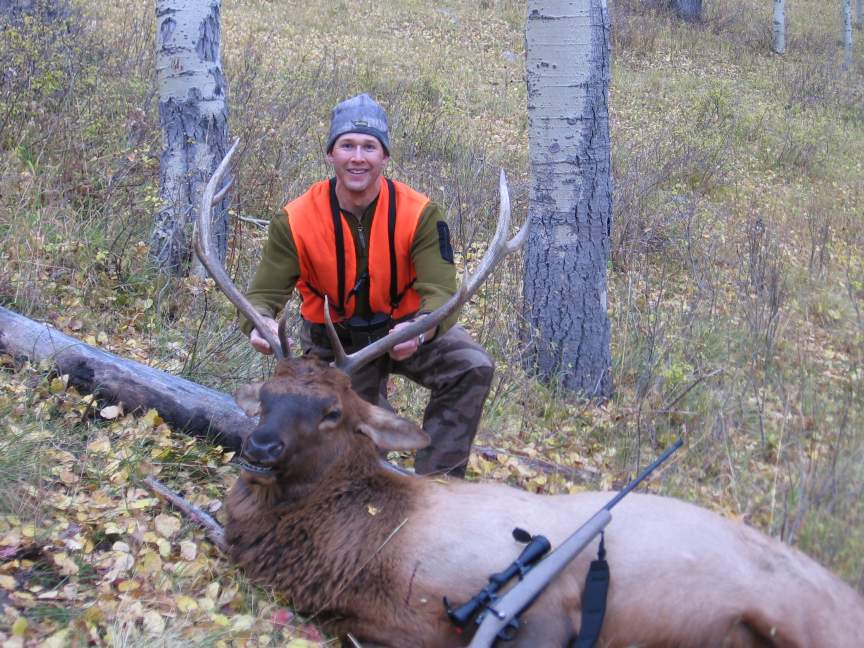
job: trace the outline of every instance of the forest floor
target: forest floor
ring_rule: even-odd
[[[521,258],[508,259],[466,309],[461,321],[494,355],[498,368],[477,443],[496,452],[473,454],[468,478],[498,480],[543,494],[618,487],[680,435],[687,444],[646,490],[688,499],[794,544],[864,592],[864,31],[857,29],[854,64],[843,69],[838,10],[821,0],[799,0],[790,9],[786,56],[771,53],[771,5],[759,0],[712,0],[701,24],[685,25],[634,0],[615,0],[610,101],[615,192],[609,298],[615,396],[604,404],[589,403],[531,379],[520,363]],[[76,1],[74,14],[62,24],[30,20],[0,33],[0,304],[109,351],[225,391],[268,375],[273,363],[251,352],[228,305],[209,280],[160,278],[148,265],[147,237],[158,202],[160,138],[153,55],[155,23],[151,3]],[[0,643],[4,645],[335,645],[277,595],[251,584],[193,526],[143,488],[142,478],[152,474],[219,517],[224,495],[239,473],[228,452],[169,428],[155,411],[128,413],[73,390],[45,364],[22,364],[0,355]],[[358,92],[371,92],[389,111],[392,134],[391,174],[427,193],[448,211],[460,268],[476,261],[496,216],[498,169],[510,176],[516,222],[526,218],[529,191],[524,41],[525,3],[508,0],[426,2],[389,0],[307,3],[237,0],[222,6],[222,44],[233,134],[241,139],[232,211],[235,221],[228,264],[238,286],[248,283],[267,231],[256,224],[327,172],[321,149],[332,104]],[[416,386],[394,379],[390,399],[401,414],[420,420],[424,398]],[[582,481],[538,468],[538,461],[580,470]]]

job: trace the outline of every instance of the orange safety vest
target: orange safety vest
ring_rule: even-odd
[[[341,321],[352,317],[356,302],[354,289],[357,282],[357,260],[351,231],[338,206],[334,178],[315,183],[307,192],[284,206],[299,260],[300,272],[297,287],[302,297],[301,316],[309,322],[324,324],[324,295],[328,296],[333,322]],[[417,275],[409,254],[422,210],[429,204],[429,198],[405,185],[381,176],[381,187],[369,235],[368,248],[369,304],[373,312],[389,314],[394,319],[405,317],[419,310],[421,297],[412,287]]]

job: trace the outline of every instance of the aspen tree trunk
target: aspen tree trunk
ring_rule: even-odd
[[[685,21],[694,22],[701,19],[702,11],[702,0],[671,0],[671,6],[676,12],[679,18]]]
[[[156,0],[157,82],[160,95],[159,107],[164,149],[160,161],[160,211],[156,214],[151,239],[151,258],[161,271],[177,275],[186,273],[191,255],[191,232],[206,182],[224,156],[229,135],[228,124],[227,88],[220,61],[220,0]],[[227,248],[228,219],[227,200],[213,208],[213,230],[220,259],[224,261]]]
[[[527,321],[535,334],[530,343],[530,360],[541,378],[593,397],[606,397],[612,392],[609,318],[607,314],[607,279],[612,207],[612,189],[608,105],[608,89],[610,77],[610,25],[606,0],[529,0],[526,38],[528,77],[529,147],[531,166],[531,187],[528,212],[533,224],[526,247],[523,286]]]
[[[773,25],[773,49],[776,54],[784,54],[786,47],[786,28],[785,5],[785,0],[774,0]]]
[[[852,11],[851,0],[843,0],[842,9],[842,26],[844,54],[844,68],[847,69],[851,67],[852,63]]]

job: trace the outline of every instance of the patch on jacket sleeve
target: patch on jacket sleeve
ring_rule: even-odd
[[[454,264],[454,254],[450,239],[449,225],[444,221],[440,219],[437,223],[437,227],[440,253],[443,260],[451,264]]]

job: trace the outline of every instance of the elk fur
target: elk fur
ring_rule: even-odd
[[[554,548],[610,499],[608,492],[544,497],[497,484],[404,476],[381,467],[378,450],[421,448],[429,439],[415,424],[360,400],[342,372],[309,358],[281,361],[273,378],[263,385],[252,386],[237,398],[250,414],[260,413],[260,424],[243,449],[249,465],[228,496],[226,534],[230,555],[253,579],[286,595],[297,609],[314,614],[332,633],[351,634],[364,644],[398,647],[453,647],[467,645],[470,634],[459,634],[447,620],[441,597],[462,604],[485,585],[488,577],[513,561],[522,548],[510,536],[515,526],[548,536]],[[861,645],[864,634],[864,601],[856,592],[805,555],[746,526],[676,499],[633,493],[617,507],[605,536],[612,577],[600,646],[717,646],[840,647]],[[579,627],[581,594],[589,562],[597,553],[596,541],[551,584],[524,615],[513,647],[564,647]]]

